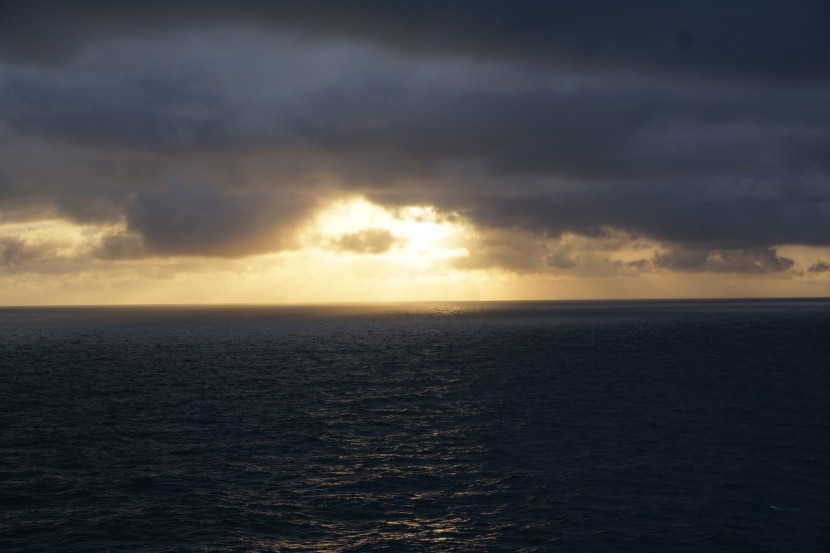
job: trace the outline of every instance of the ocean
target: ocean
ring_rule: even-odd
[[[737,300],[731,301],[448,303],[304,306],[0,308],[0,551],[127,552],[219,551],[446,551],[817,552],[830,550],[830,300]]]

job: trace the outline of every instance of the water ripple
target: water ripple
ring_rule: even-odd
[[[640,551],[819,551],[830,542],[830,416],[827,412],[830,311],[826,302],[475,304],[286,308],[2,309],[0,319],[0,547],[4,551]]]

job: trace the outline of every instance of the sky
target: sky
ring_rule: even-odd
[[[227,1],[59,2],[35,1],[0,3],[0,305],[281,302],[830,296],[830,3],[818,0],[585,1]]]

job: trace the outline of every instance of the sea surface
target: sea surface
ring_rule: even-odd
[[[815,300],[740,301],[466,303],[252,307],[0,308],[0,551],[142,552],[193,551],[296,551],[813,552],[830,551],[830,301]]]

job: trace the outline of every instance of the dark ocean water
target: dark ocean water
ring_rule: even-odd
[[[633,551],[753,551],[830,552],[830,301],[423,304],[372,306],[190,308],[186,307],[0,309],[0,551]]]

